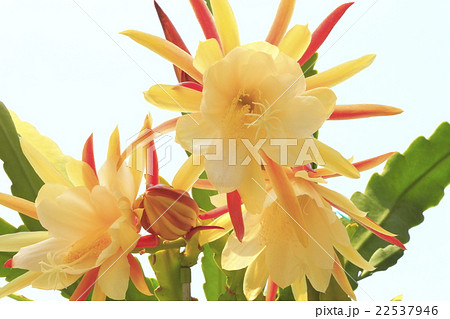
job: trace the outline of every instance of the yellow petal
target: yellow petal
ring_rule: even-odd
[[[198,47],[194,60],[194,66],[200,73],[204,74],[207,69],[214,63],[222,59],[223,55],[222,51],[216,39],[212,38],[205,41],[201,41]]]
[[[202,96],[202,92],[178,85],[156,85],[151,87],[148,91],[144,92],[145,99],[150,103],[162,109],[179,112],[199,112]]]
[[[361,211],[354,205],[352,201],[343,195],[320,185],[315,185],[316,190],[327,200],[347,214],[351,215],[352,218],[354,216],[365,217],[367,214]]]
[[[21,138],[20,141],[22,150],[27,159],[30,163],[35,171],[44,182],[45,183],[55,183],[68,186],[72,186],[68,179],[57,170],[41,153],[28,142]]]
[[[67,173],[72,183],[76,186],[85,186],[89,189],[91,189],[98,185],[99,183],[98,179],[91,167],[86,163],[81,161],[73,160],[68,162],[66,167]]]
[[[402,301],[404,296],[402,295],[404,294],[401,294],[391,299],[391,301]]]
[[[297,278],[291,286],[294,297],[296,301],[308,301],[306,278],[303,274]]]
[[[48,232],[44,231],[36,231],[32,232],[23,232],[17,233],[7,234],[0,236],[0,251],[5,252],[17,252],[23,247],[31,245],[40,242],[49,238]]]
[[[11,294],[28,286],[32,283],[32,281],[39,277],[41,273],[28,271],[30,272],[28,272],[16,278],[0,289],[0,298],[2,298]]]
[[[254,300],[261,293],[265,286],[268,278],[268,272],[267,267],[265,261],[265,254],[263,250],[259,255],[249,266],[246,271],[244,279],[243,287],[245,296],[249,300]]]
[[[317,89],[313,89],[309,90],[302,94],[302,96],[311,96],[315,97],[321,102],[323,107],[324,107],[326,116],[328,118],[332,113],[335,107],[337,99],[337,97],[333,91],[331,89],[327,88],[315,88]]]
[[[265,181],[260,166],[254,161],[252,161],[249,166],[250,166],[247,171],[248,175],[244,180],[241,185],[238,189],[238,191],[246,208],[250,213],[256,214],[262,212],[263,206],[267,193],[265,187]]]
[[[202,74],[195,68],[193,64],[193,60],[192,56],[187,53],[174,44],[162,38],[142,32],[133,30],[128,30],[120,33],[127,36],[138,43],[146,47],[167,60],[183,70],[196,80],[201,83],[202,81]]]
[[[336,249],[348,260],[355,265],[365,270],[370,271],[376,269],[368,262],[351,246],[345,246],[340,244],[336,242],[332,243]]]
[[[133,283],[138,290],[142,293],[146,295],[151,296],[152,294],[149,289],[145,280],[144,274],[143,274],[141,266],[138,260],[130,254],[127,256],[130,267],[130,276]]]
[[[216,207],[228,206],[227,205],[227,197],[226,193],[221,193],[214,195],[210,196],[210,200],[212,204]]]
[[[110,137],[109,142],[107,159],[109,160],[118,161],[121,155],[120,144],[120,137],[118,127],[116,127]]]
[[[335,261],[333,269],[333,275],[337,282],[344,291],[348,295],[354,300],[356,300],[356,297],[351,286],[338,258],[335,255]]]
[[[14,124],[19,135],[35,148],[52,165],[63,177],[67,177],[66,172],[66,164],[71,160],[74,158],[64,154],[55,142],[49,138],[40,134],[38,130],[34,126],[27,122],[21,121],[17,115],[13,112],[9,111],[14,122]]]
[[[309,30],[307,25],[296,25],[290,29],[280,42],[279,47],[280,50],[292,58],[297,61],[301,58],[308,47],[310,43],[311,39],[311,34]]]
[[[216,240],[225,235],[233,228],[231,220],[229,214],[225,214],[214,220],[210,223],[207,225],[214,226],[218,226],[223,228],[223,230],[221,229],[213,229],[205,231],[201,231],[199,234],[199,245],[203,246],[205,244]]]
[[[226,54],[236,47],[240,45],[240,41],[238,27],[232,10],[227,0],[212,0],[210,1],[214,17],[216,26],[225,54]]]
[[[293,188],[283,168],[270,159],[264,153],[264,159],[268,165],[265,166],[273,188],[276,194],[278,205],[297,223],[301,229],[297,234],[303,246],[306,247],[308,243],[308,236],[305,230],[306,228],[301,209]],[[270,276],[274,279],[272,275]]]
[[[318,190],[320,194],[337,208],[341,210],[352,218],[360,223],[369,227],[385,235],[390,236],[394,236],[396,235],[386,230],[374,222],[366,218],[366,214],[358,209],[350,199],[339,193],[331,190],[320,185],[316,185],[316,189]]]
[[[254,261],[264,248],[262,241],[259,234],[261,229],[260,220],[261,214],[247,214],[244,217],[245,232],[242,243],[238,240],[234,233],[230,235],[222,253],[222,268],[229,270],[236,270],[244,268]]]
[[[390,236],[396,236],[396,234],[394,234],[386,230],[379,225],[372,221],[367,218],[368,217],[350,216],[354,219],[359,223],[373,229],[374,230],[385,235]]]
[[[69,286],[79,279],[81,275],[79,274],[75,275],[69,274],[65,272],[57,272],[55,275],[55,272],[44,272],[32,282],[31,286],[34,288],[48,290],[52,290],[63,289]]]
[[[204,157],[200,155],[200,163],[194,163],[191,155],[184,163],[178,171],[175,176],[173,180],[172,185],[175,189],[179,189],[187,191],[192,188],[192,187],[195,182],[199,177],[204,170]]]
[[[371,65],[375,58],[375,55],[367,55],[355,60],[350,61],[335,67],[326,71],[320,73],[307,78],[306,81],[308,90],[319,87],[332,87],[350,78],[364,69]]]
[[[318,140],[315,140],[315,145],[316,145],[323,160],[323,163],[317,163],[336,172],[347,177],[354,178],[359,178],[360,176],[359,171],[346,159],[338,152],[332,148]]]
[[[115,300],[121,300],[125,299],[125,295],[128,288],[130,272],[130,267],[125,253],[119,250],[116,254],[112,256],[101,265],[99,272],[98,283],[102,291],[109,297]]]
[[[280,41],[284,35],[287,29],[293,13],[295,6],[295,0],[282,0],[279,5],[277,13],[270,30],[268,35],[266,41],[274,45],[278,45]]]
[[[106,294],[102,291],[100,286],[98,282],[96,282],[93,289],[91,300],[94,301],[105,301],[106,299]]]
[[[32,202],[21,198],[6,194],[2,193],[0,193],[0,204],[4,206],[14,210],[32,218],[37,219],[38,219],[36,210],[35,203]]]

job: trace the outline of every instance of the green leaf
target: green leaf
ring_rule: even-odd
[[[30,201],[34,201],[43,183],[30,164],[24,155],[21,148],[17,132],[9,112],[2,102],[0,102],[0,158],[4,163],[4,170],[9,177],[12,183],[11,190],[13,195]],[[44,230],[44,229],[37,220],[28,217],[21,214],[21,218],[29,230]]]
[[[245,274],[246,268],[240,270],[232,271],[222,270],[226,277],[226,285],[225,292],[220,295],[218,299],[220,301],[247,301],[243,291],[243,282]],[[208,244],[214,254],[214,259],[217,265],[221,265],[221,255],[224,247],[228,239],[228,235],[226,235]]]
[[[278,288],[278,296],[277,301],[295,301],[295,298],[294,298],[291,286],[289,286],[283,289],[281,288]]]
[[[206,211],[208,211],[215,208],[215,207],[211,202],[210,197],[214,195],[218,194],[217,191],[206,190],[202,189],[192,188],[192,194],[193,198],[197,203],[200,208]],[[207,177],[206,172],[204,172],[200,175],[199,179],[207,179]]]
[[[328,287],[325,293],[319,293],[319,300],[322,301],[349,301],[351,300],[348,296],[342,289],[333,276],[330,278],[330,282]]]
[[[410,237],[408,233],[409,229],[420,224],[424,219],[423,212],[429,208],[437,205],[444,195],[444,189],[450,182],[450,124],[444,121],[428,140],[423,137],[417,138],[409,147],[404,154],[396,154],[388,161],[382,174],[374,174],[371,178],[364,193],[357,192],[351,198],[358,208],[367,212],[369,217],[386,229],[398,235],[397,238],[403,243],[407,243]],[[403,250],[377,237],[363,227],[358,227],[351,239],[353,245],[363,257],[369,260],[377,268],[373,271],[360,274],[358,268],[348,262],[345,263],[345,268],[349,275],[358,280],[368,277],[377,271],[383,271],[396,264],[399,258],[403,257]]]
[[[318,59],[318,53],[314,53],[311,57],[310,59],[309,59],[301,66],[302,70],[304,73],[305,78],[312,76],[318,73],[318,71],[314,69],[316,63]]]
[[[183,300],[181,274],[181,255],[178,249],[169,249],[167,250],[159,251],[154,254],[149,256],[150,263],[154,271],[159,284],[159,287],[155,290],[155,294],[158,300],[169,301],[179,301]]]
[[[213,13],[212,8],[210,2],[210,0],[205,0],[206,4],[207,4],[208,8],[209,9],[211,13]]]
[[[226,292],[226,276],[224,272],[220,269],[216,262],[214,258],[214,253],[211,249],[208,244],[204,246],[203,256],[201,259],[201,263],[203,274],[204,274],[205,282],[203,285],[203,289],[205,293],[206,299],[209,301],[215,301],[219,300],[219,296]]]
[[[8,295],[8,297],[17,301],[34,301],[22,295],[15,293],[13,294]]]
[[[131,301],[158,301],[157,297],[155,295],[151,296],[145,295],[143,294],[139,291],[137,289],[131,280],[130,279],[128,289],[126,293],[126,299],[124,300]],[[150,292],[154,294],[155,289],[158,287],[158,283],[156,279],[150,278],[145,278],[146,283],[149,288]]]

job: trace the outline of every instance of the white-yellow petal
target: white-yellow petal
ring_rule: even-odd
[[[254,300],[261,293],[265,286],[268,278],[268,273],[266,264],[265,259],[265,254],[263,250],[259,255],[248,267],[245,274],[243,285],[244,294],[248,300]]]
[[[259,234],[261,229],[260,222],[260,214],[247,214],[244,217],[245,233],[242,242],[239,242],[234,233],[230,236],[222,252],[222,267],[227,270],[236,270],[244,268],[254,261],[259,254],[264,249],[264,245]]]
[[[296,301],[308,301],[306,278],[304,275],[300,275],[294,282],[291,286],[294,297]]]
[[[233,228],[231,220],[229,216],[229,214],[225,214],[214,220],[210,223],[207,225],[212,226],[218,226],[224,228],[222,229],[215,229],[203,231],[200,232],[199,237],[199,245],[203,246],[205,244],[214,241],[227,234]]]
[[[203,74],[212,64],[218,61],[223,58],[223,54],[221,49],[216,39],[212,38],[205,41],[201,41],[198,47],[194,60],[194,66],[197,70]]]
[[[125,253],[118,251],[115,255],[111,257],[102,264],[99,271],[98,279],[98,283],[102,291],[109,297],[115,300],[121,300],[125,299],[125,295],[128,288],[130,272],[130,267]]]
[[[0,236],[0,251],[7,252],[17,252],[22,248],[42,241],[50,238],[48,232],[44,231],[35,231],[33,232],[21,232],[17,233],[7,234]]]

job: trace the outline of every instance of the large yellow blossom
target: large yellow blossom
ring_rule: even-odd
[[[267,183],[258,186],[268,194],[261,214],[244,214],[245,236],[241,243],[234,233],[230,235],[222,254],[222,267],[227,270],[235,270],[247,268],[244,280],[244,293],[249,300],[255,299],[263,290],[268,282],[284,288],[291,285],[296,300],[307,300],[306,277],[316,291],[325,292],[332,275],[342,288],[352,299],[356,298],[337,255],[337,251],[349,261],[366,271],[374,269],[351,245],[346,229],[333,211],[332,206],[338,207],[350,217],[379,236],[404,248],[399,242],[395,240],[394,235],[373,222],[348,199],[344,196],[321,185],[326,182],[317,172],[309,174],[304,170],[292,170],[280,166],[266,157]],[[211,225],[221,226],[225,229],[200,234],[200,244],[213,241],[226,234],[231,228],[229,217],[225,215],[214,220]],[[355,164],[360,170],[365,170],[378,164],[393,154],[386,155]],[[330,171],[321,171],[320,174],[327,175]],[[220,199],[214,200],[220,203]]]
[[[135,211],[133,205],[137,195],[142,174],[129,166],[121,159],[120,150],[119,134],[116,129],[111,136],[107,160],[96,175],[93,163],[80,162],[64,155],[47,139],[34,133],[30,137],[38,148],[46,147],[47,152],[41,152],[23,138],[21,142],[25,155],[45,184],[40,190],[34,204],[6,194],[1,194],[0,203],[27,215],[38,219],[47,232],[32,232],[8,234],[0,237],[0,251],[19,251],[12,259],[12,267],[29,270],[25,274],[15,279],[0,290],[0,298],[31,284],[34,288],[47,289],[63,289],[85,275],[79,290],[76,294],[77,298],[84,295],[94,287],[93,299],[102,300],[107,296],[113,299],[124,299],[130,276],[140,291],[149,294],[148,288],[143,280],[142,272],[136,260],[129,254],[134,248],[139,238],[139,211]],[[27,136],[33,128],[17,119],[16,125],[21,136]],[[62,162],[66,165],[55,165]]]

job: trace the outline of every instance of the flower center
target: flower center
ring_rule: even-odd
[[[280,110],[272,107],[273,105],[268,100],[261,98],[261,92],[258,90],[251,92],[240,90],[236,97],[233,99],[230,110],[227,115],[224,121],[225,127],[231,136],[242,138],[244,137],[253,139],[264,138],[270,130],[279,130],[281,125],[281,120],[276,115]]]
[[[111,239],[109,234],[106,231],[101,233],[95,237],[88,236],[85,238],[78,241],[72,246],[67,254],[63,259],[63,263],[70,264],[91,258],[97,258],[103,250],[111,244]]]

